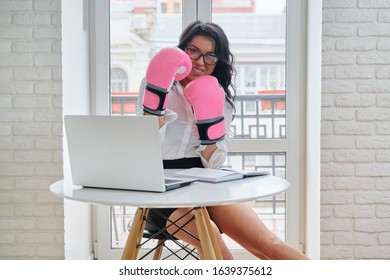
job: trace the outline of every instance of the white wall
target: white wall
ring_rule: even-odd
[[[321,259],[390,259],[390,48],[390,1],[354,0],[345,1],[323,0],[322,74],[322,133],[321,224]]]
[[[87,10],[88,0],[67,0],[62,2],[62,31],[63,91],[63,115],[80,114],[82,115],[89,114],[89,57],[88,34],[88,14]],[[91,206],[83,203],[65,200],[64,204],[65,224],[65,259],[89,259],[92,252],[91,213]],[[71,184],[70,176],[69,161],[67,152],[66,137],[64,137],[64,177],[67,184]]]
[[[61,54],[61,0],[33,1],[0,1],[0,199],[0,259],[64,259],[64,230],[63,201],[49,192],[49,185],[63,177],[62,158],[62,101]]]

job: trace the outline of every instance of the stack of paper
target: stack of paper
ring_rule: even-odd
[[[246,177],[258,176],[269,175],[269,172],[265,171],[252,171],[240,170],[226,169],[196,168],[197,167],[175,172],[175,176],[192,178],[196,178],[200,181],[207,182],[211,182],[215,183],[220,182],[242,179]]]

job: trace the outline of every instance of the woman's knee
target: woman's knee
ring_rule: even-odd
[[[169,217],[166,224],[167,228],[167,231],[171,234],[177,233],[180,227],[182,227],[186,226],[189,222],[192,216],[192,214],[191,209],[183,208],[179,208],[173,212]]]

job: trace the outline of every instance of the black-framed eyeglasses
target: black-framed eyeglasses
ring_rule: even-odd
[[[208,65],[215,65],[218,61],[218,57],[217,57],[213,54],[207,53],[203,53],[196,49],[191,47],[186,47],[186,52],[190,58],[191,59],[195,61],[199,59],[202,55],[204,63]]]

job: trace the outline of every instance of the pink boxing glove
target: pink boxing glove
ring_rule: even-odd
[[[225,94],[217,79],[213,76],[203,76],[198,78],[197,78],[189,83],[184,90],[184,95],[189,104],[192,106],[195,115],[198,131],[198,135],[202,145],[212,144],[224,139],[225,131],[225,125],[223,113],[224,113],[225,99]]]
[[[154,57],[153,57],[148,66],[146,74],[146,82],[145,93],[143,103],[144,111],[154,115],[160,116],[164,115],[166,106],[166,96],[174,81],[178,81],[183,79],[190,73],[192,66],[192,62],[186,53],[180,49],[175,47],[162,48]]]

